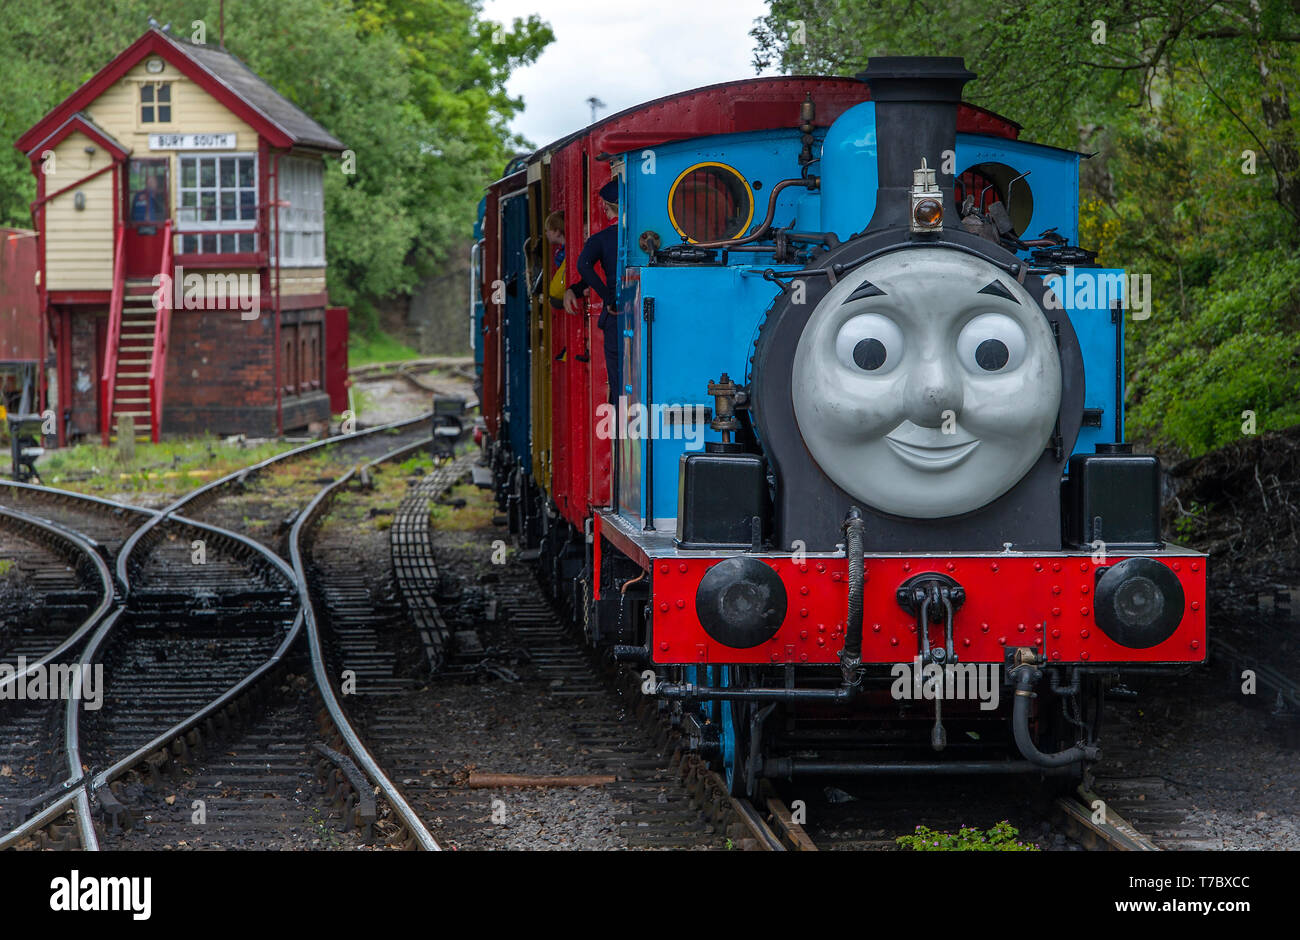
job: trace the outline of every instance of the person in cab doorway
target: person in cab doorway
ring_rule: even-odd
[[[547,285],[546,292],[551,307],[557,310],[564,309],[564,295],[566,290],[565,275],[565,252],[564,211],[552,211],[547,217],[544,224],[544,236],[546,241],[552,248],[552,260],[554,270]],[[562,362],[567,360],[567,346],[562,348],[554,357],[556,361]],[[581,361],[588,361],[586,356],[579,356]]]
[[[619,327],[617,254],[618,182],[614,178],[599,190],[604,210],[614,223],[589,236],[576,262],[579,279],[564,292],[564,308],[568,313],[580,313],[578,299],[590,288],[594,290],[604,306],[596,325],[603,331],[604,352],[609,380],[609,402],[617,404],[621,385],[619,350],[621,337]],[[597,273],[596,265],[602,270]]]
[[[564,211],[557,211],[549,214],[545,222],[545,239],[553,248],[552,259],[555,269],[548,285],[548,295],[551,307],[557,309],[564,309],[565,279],[565,252]]]

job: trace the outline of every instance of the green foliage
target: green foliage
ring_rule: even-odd
[[[355,154],[355,173],[347,176],[337,159],[328,164],[325,189],[330,293],[333,301],[355,308],[364,326],[373,319],[372,300],[405,292],[465,242],[483,186],[497,176],[521,141],[511,138],[506,123],[523,105],[503,90],[511,69],[535,60],[554,35],[535,15],[506,27],[481,19],[482,0],[243,0],[226,5],[226,48],[343,142]],[[0,140],[11,142],[144,32],[150,14],[172,23],[175,35],[192,39],[196,20],[206,23],[206,42],[217,43],[217,0],[110,0],[89,13],[85,0],[45,0],[38,4],[9,4],[0,20],[0,86],[6,89],[6,106],[0,110]],[[29,206],[36,189],[26,158],[10,148],[0,155],[0,224],[31,226]]]
[[[259,462],[294,446],[282,441],[253,442],[204,436],[168,439],[158,443],[136,442],[132,459],[128,460],[118,447],[89,443],[53,450],[41,457],[37,465],[45,484],[87,493],[115,492],[125,489],[179,493],[195,488],[238,468]]]
[[[1185,453],[1196,454],[1241,438],[1245,411],[1255,411],[1257,431],[1277,429],[1300,423],[1300,351],[1297,347],[1297,314],[1300,310],[1300,256],[1267,248],[1228,256],[1205,286],[1185,288],[1185,311],[1166,310],[1163,324],[1142,344],[1132,373],[1130,424],[1137,434]]]
[[[348,349],[348,363],[350,368],[375,363],[389,363],[419,358],[420,353],[388,334],[380,332],[370,334],[359,332],[350,334]]]
[[[1182,514],[1174,520],[1173,527],[1180,543],[1186,544],[1191,543],[1204,534],[1208,520],[1207,507],[1193,500]]]
[[[754,29],[757,64],[777,64],[787,71],[856,73],[876,54],[962,55],[979,78],[967,86],[966,98],[1024,124],[1022,138],[1097,154],[1081,166],[1080,233],[1083,246],[1100,250],[1100,262],[1151,277],[1151,319],[1126,323],[1129,433],[1173,457],[1195,455],[1241,436],[1244,410],[1254,411],[1260,432],[1300,422],[1300,125],[1290,94],[1300,86],[1300,8],[1274,0],[1229,2],[1190,8],[1177,0],[1157,0],[1136,6],[1124,0],[1105,0],[1082,8],[1049,0],[960,0],[937,7],[901,0],[770,0],[770,12]]]
[[[932,830],[924,826],[917,826],[914,835],[899,836],[896,841],[900,847],[920,851],[1040,851],[1036,845],[1019,841],[1019,832],[1005,819],[987,831],[963,826],[956,834]]]

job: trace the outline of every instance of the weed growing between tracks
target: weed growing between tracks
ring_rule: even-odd
[[[51,451],[40,460],[38,467],[46,484],[84,493],[99,495],[131,492],[178,496],[238,469],[261,461],[296,446],[290,442],[274,440],[252,442],[207,436],[163,441],[157,444],[140,442],[135,445],[134,457],[128,461],[117,448],[88,443]]]
[[[350,488],[339,496],[330,507],[330,514],[335,520],[359,524],[369,523],[376,531],[385,532],[392,526],[394,510],[404,497],[409,486],[421,480],[435,468],[434,460],[428,452],[422,451],[397,464],[383,464],[370,470],[371,488],[367,491]]]
[[[917,825],[915,834],[897,837],[896,841],[900,847],[910,848],[916,851],[1039,851],[1039,846],[1019,841],[1019,831],[1008,821],[1004,820],[987,830],[963,826],[956,834],[934,830],[922,825]]]
[[[497,508],[490,492],[471,483],[462,483],[452,489],[438,501],[430,503],[430,522],[434,528],[444,531],[472,532],[490,527]]]

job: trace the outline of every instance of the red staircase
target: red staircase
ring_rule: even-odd
[[[172,296],[172,290],[159,291],[151,279],[125,279],[123,270],[122,231],[119,226],[106,344],[104,370],[101,379],[101,401],[112,405],[101,409],[101,433],[105,446],[114,440],[119,415],[132,416],[137,440],[159,441]],[[170,288],[172,261],[171,221],[164,224],[163,253],[159,269]],[[154,293],[161,293],[161,302],[155,310]]]

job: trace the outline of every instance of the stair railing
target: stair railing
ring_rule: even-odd
[[[105,361],[100,384],[102,401],[100,415],[102,441],[106,447],[109,443],[115,400],[115,389],[121,330],[125,287],[124,266],[125,257],[124,246],[125,226],[119,221],[115,226],[113,271],[108,324],[105,345]],[[70,390],[60,389],[60,396],[69,394]]]
[[[165,369],[173,300],[176,285],[172,284],[173,273],[173,244],[172,221],[168,219],[164,226],[163,254],[160,269],[160,288],[154,296],[161,301],[156,303],[156,312],[153,342],[149,373],[149,398],[152,442],[159,443],[163,411],[163,402],[165,386]]]

